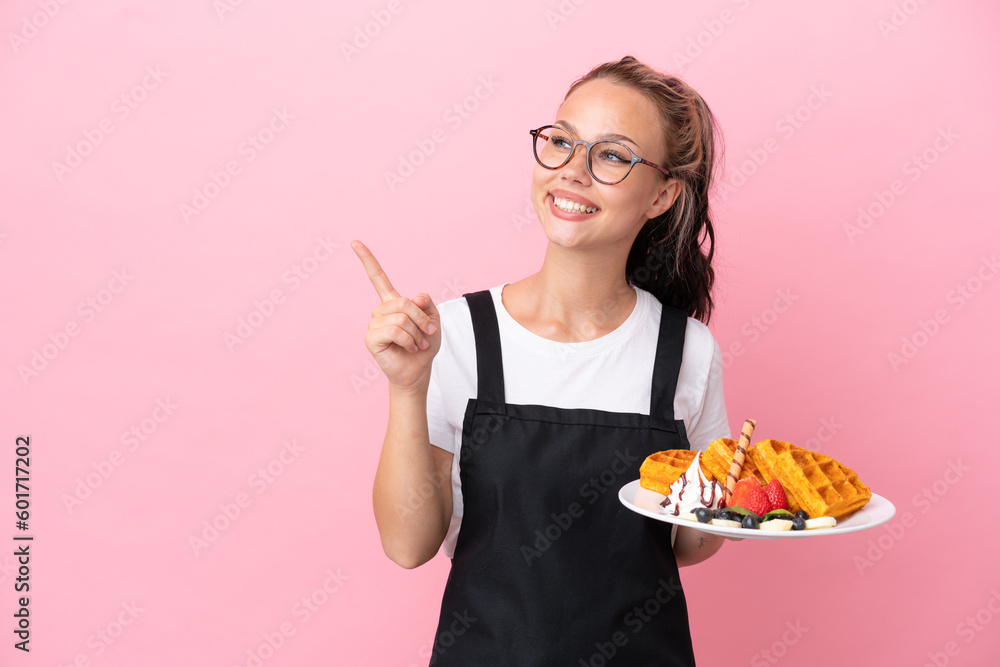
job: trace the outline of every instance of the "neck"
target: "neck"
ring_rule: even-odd
[[[606,247],[603,252],[588,253],[577,251],[570,251],[550,243],[540,271],[516,284],[509,310],[524,326],[544,337],[563,342],[575,342],[592,340],[611,332],[623,323],[633,311],[637,298],[635,292],[625,279],[626,252],[610,252]]]

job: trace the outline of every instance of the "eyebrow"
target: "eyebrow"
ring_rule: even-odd
[[[639,143],[624,135],[616,133],[606,133],[599,138],[602,140],[609,139],[607,140],[625,141],[630,142],[639,148]],[[569,121],[557,120],[555,124],[560,124],[572,133],[579,135],[578,131]]]

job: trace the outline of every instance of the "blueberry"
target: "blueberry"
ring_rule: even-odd
[[[804,520],[808,520],[810,518],[808,514],[803,510],[798,510],[795,514],[795,516],[801,518],[804,522]]]
[[[804,530],[806,526],[806,520],[797,513],[795,517],[792,521],[792,530]]]
[[[756,517],[751,515],[747,515],[742,519],[742,524],[743,528],[750,529],[756,529],[759,527],[759,523]]]
[[[721,510],[718,514],[717,518],[721,520],[734,520],[734,513],[725,510]]]
[[[694,510],[694,514],[698,521],[702,523],[708,523],[712,518],[712,511],[708,508],[703,507],[699,507]]]

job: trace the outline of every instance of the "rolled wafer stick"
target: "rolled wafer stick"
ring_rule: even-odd
[[[723,505],[727,505],[740,476],[750,442],[756,423],[754,419],[746,419],[742,429],[737,447],[734,453],[730,468],[728,473],[722,498]]]

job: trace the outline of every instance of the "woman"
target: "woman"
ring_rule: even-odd
[[[390,418],[374,485],[373,505],[385,553],[404,568],[420,566],[442,547],[452,559],[431,665],[600,665],[612,659],[623,665],[694,665],[685,601],[676,568],[705,560],[721,547],[722,538],[640,517],[624,509],[617,499],[618,488],[638,477],[639,464],[653,451],[691,447],[703,450],[713,439],[730,436],[723,398],[720,350],[705,325],[711,312],[713,230],[708,212],[708,196],[715,153],[714,118],[701,97],[682,82],[628,58],[598,66],[571,86],[552,124],[530,132],[536,161],[530,196],[548,241],[544,262],[536,274],[436,306],[425,293],[409,299],[396,293],[371,253],[358,241],[353,244],[383,302],[373,312],[365,342],[389,380]]]

